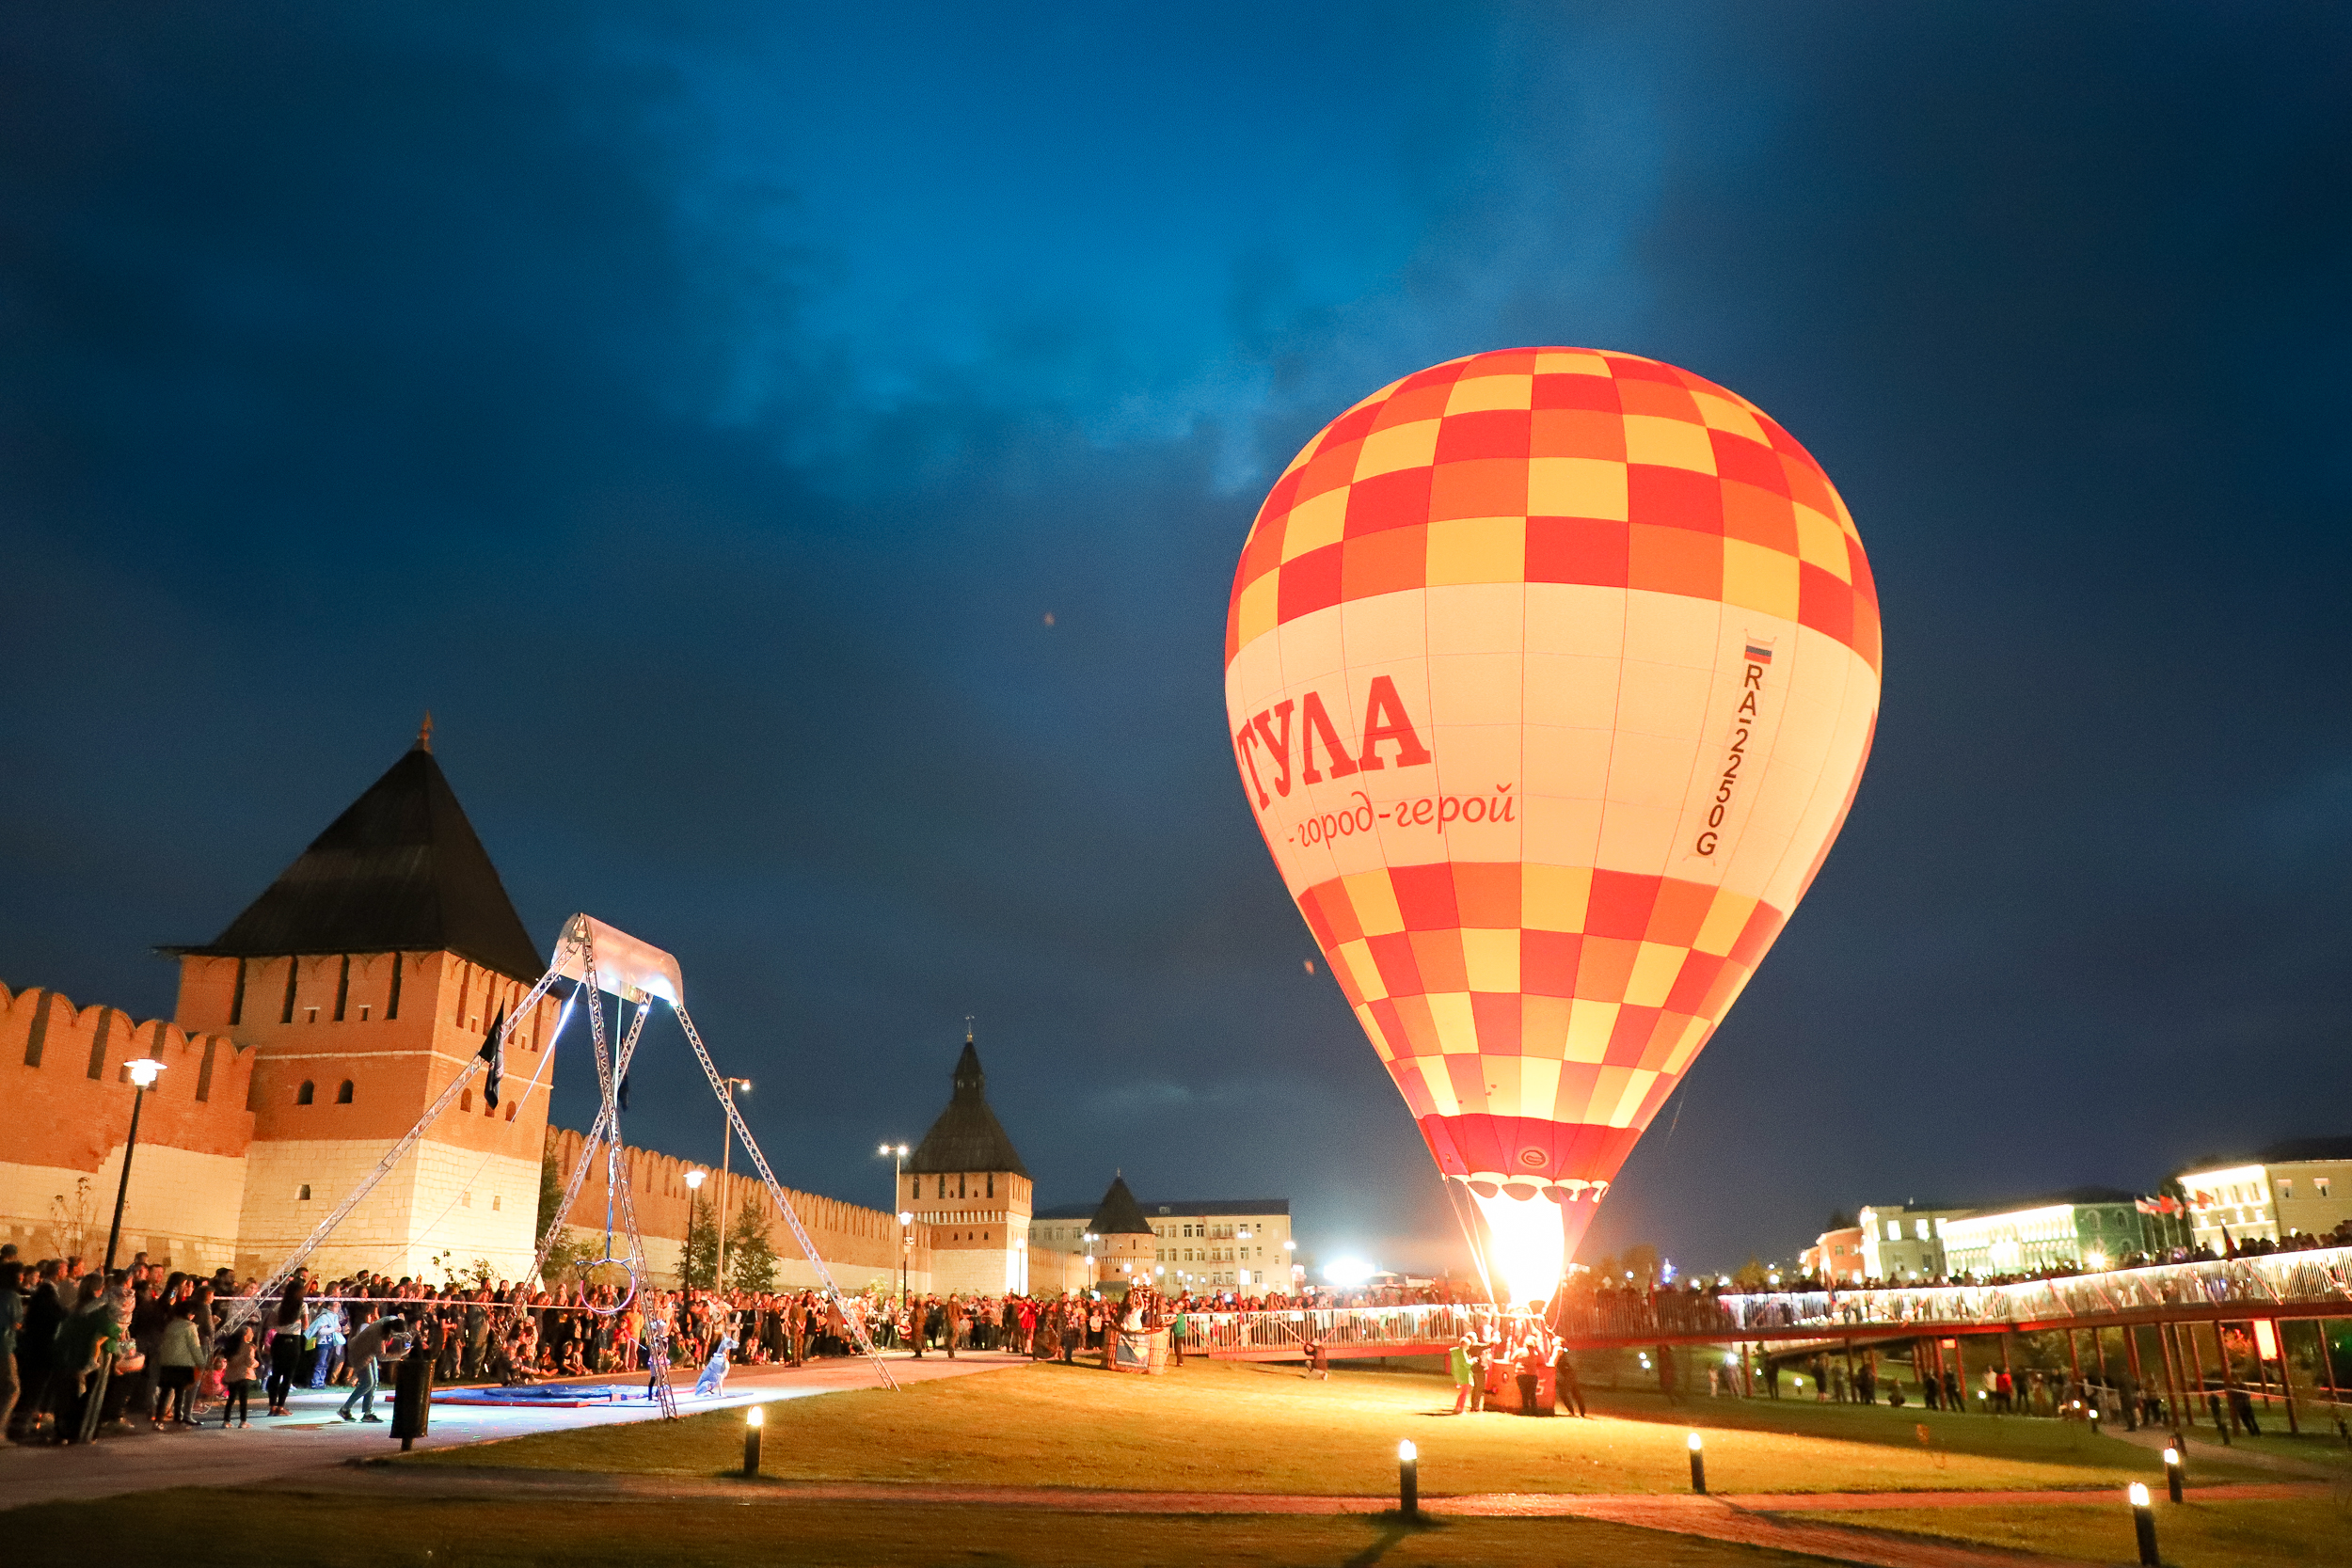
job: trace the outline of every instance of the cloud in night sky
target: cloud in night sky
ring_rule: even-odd
[[[1220,642],[1232,563],[1264,484],[1317,425],[1375,386],[1445,356],[1523,342],[1594,343],[1673,359],[1761,403],[1837,478],[1870,549],[1887,617],[1885,711],[1853,819],[1807,902],[1617,1186],[1593,1244],[1649,1239],[1702,1266],[1803,1245],[1830,1209],[1916,1195],[1967,1201],[2091,1180],[2141,1185],[2206,1148],[2339,1131],[2352,751],[2344,662],[2352,124],[2344,19],[2305,8],[1376,8],[839,12],[819,8],[39,6],[0,17],[0,674],[12,736],[0,780],[0,978],[159,1013],[174,979],[151,946],[210,938],[405,745],[430,705],[440,756],[536,938],[581,908],[675,950],[722,1061],[758,1081],[754,1121],[785,1180],[852,1198],[881,1196],[876,1141],[916,1136],[943,1102],[964,1014],[976,1014],[994,1101],[1051,1202],[1092,1198],[1120,1166],[1142,1194],[1290,1194],[1309,1244],[1438,1259],[1452,1222],[1409,1120],[1286,901],[1244,806],[1222,732]],[[718,1119],[680,1059],[637,1072],[631,1137],[703,1157]],[[589,1074],[561,1080],[558,1117],[584,1123]]]

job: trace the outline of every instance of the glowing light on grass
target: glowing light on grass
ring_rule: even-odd
[[[1553,1295],[1565,1267],[1565,1240],[1561,1205],[1538,1194],[1518,1198],[1505,1188],[1489,1196],[1471,1187],[1470,1194],[1488,1227],[1490,1245],[1488,1259],[1502,1285],[1508,1301],[1515,1305],[1546,1302]]]

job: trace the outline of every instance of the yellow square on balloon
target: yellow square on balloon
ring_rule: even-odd
[[[1724,560],[1723,599],[1725,603],[1795,621],[1799,612],[1799,562],[1795,556],[1744,540],[1727,537],[1723,541]]]
[[[1375,431],[1364,436],[1352,477],[1357,481],[1397,470],[1428,466],[1434,461],[1440,420],[1415,420]]]
[[[1535,457],[1528,462],[1528,515],[1575,517],[1607,520],[1628,520],[1629,514],[1628,477],[1625,465],[1607,458]]]
[[[1525,576],[1525,519],[1521,517],[1487,517],[1436,520],[1427,525],[1426,586],[1521,582]]]

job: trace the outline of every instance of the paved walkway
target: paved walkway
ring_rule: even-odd
[[[2210,1428],[2186,1433],[2184,1458],[2192,1475],[2201,1464],[2225,1465],[2317,1480],[2344,1479],[2345,1472],[2342,1466],[2262,1451],[2248,1447],[2228,1445],[2201,1434]],[[2110,1424],[2106,1429],[2107,1434],[2156,1453],[2171,1444],[2171,1434],[2164,1429],[2147,1426],[2128,1432]]]
[[[1073,1488],[953,1486],[881,1482],[761,1481],[509,1469],[369,1465],[283,1479],[277,1489],[415,1499],[501,1499],[548,1502],[715,1501],[781,1505],[838,1503],[1028,1510],[1064,1513],[1150,1515],[1375,1515],[1394,1510],[1391,1497],[1122,1491]],[[1810,1512],[2062,1505],[2122,1508],[2113,1488],[2087,1491],[1929,1492],[1699,1497],[1686,1494],[1482,1494],[1422,1497],[1422,1509],[1434,1517],[1586,1518],[1883,1568],[2054,1568],[2070,1560],[1788,1518]],[[2199,1501],[2264,1500],[2328,1495],[2324,1484],[2258,1483],[2192,1489]]]
[[[254,1417],[247,1428],[223,1430],[216,1410],[199,1430],[153,1432],[142,1423],[91,1445],[0,1447],[0,1510],[54,1499],[87,1498],[179,1486],[233,1486],[279,1480],[398,1452],[389,1437],[389,1390],[380,1390],[375,1406],[383,1424],[344,1423],[335,1415],[347,1391],[296,1389],[287,1418]],[[656,1418],[651,1404],[559,1409],[510,1409],[436,1402],[421,1449],[442,1449],[522,1435]],[[681,1414],[880,1386],[876,1371],[863,1357],[821,1359],[798,1369],[738,1368],[730,1376],[726,1395],[707,1401],[691,1398],[691,1374],[677,1376]],[[954,1359],[887,1354],[893,1375],[903,1385],[1027,1364],[1026,1357],[979,1353]],[[609,1376],[576,1380],[592,1385],[627,1384],[629,1378]]]

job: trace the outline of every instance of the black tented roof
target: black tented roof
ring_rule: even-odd
[[[985,1074],[969,1034],[953,1073],[951,1101],[932,1125],[904,1167],[913,1173],[1009,1171],[1027,1179],[1028,1173],[985,1098]]]
[[[1152,1227],[1121,1176],[1116,1176],[1096,1212],[1089,1228],[1098,1236],[1123,1234],[1152,1234]]]
[[[534,981],[546,965],[426,741],[422,738],[326,828],[211,944],[165,950],[199,956],[240,957],[446,950],[517,980]]]

